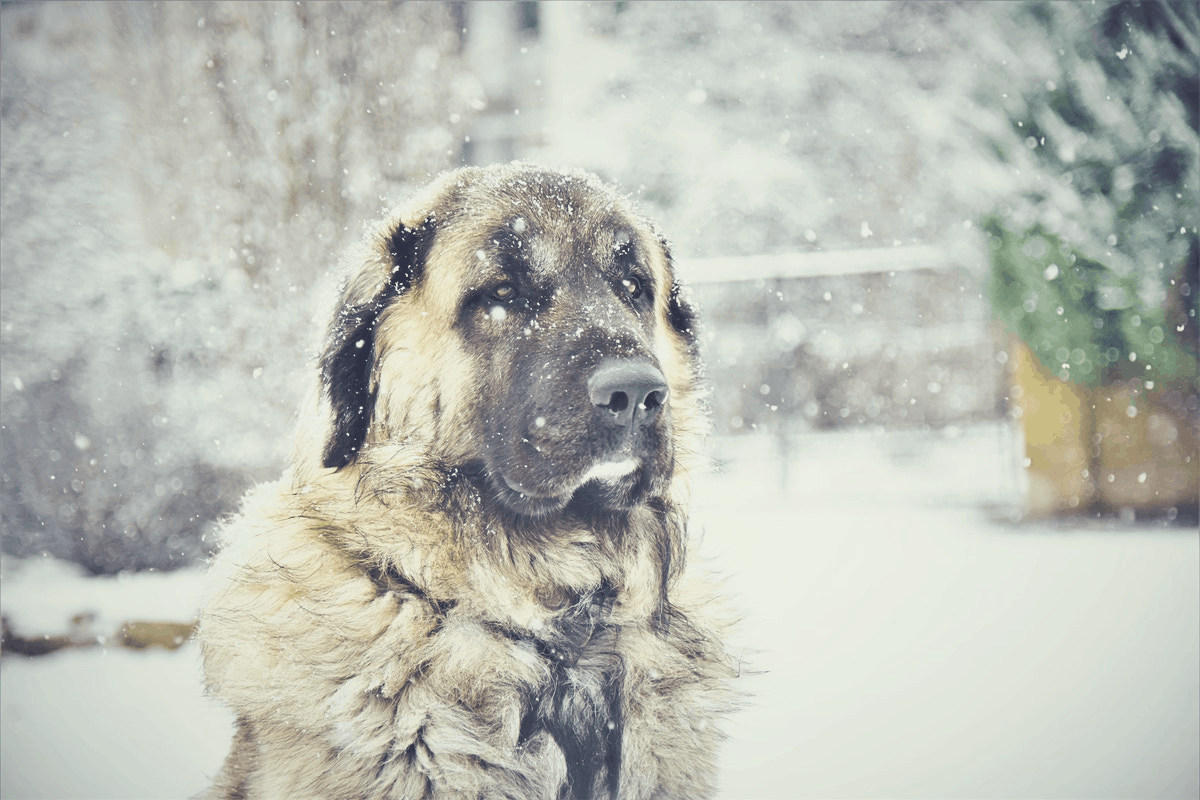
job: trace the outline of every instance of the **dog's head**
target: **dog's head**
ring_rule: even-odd
[[[694,316],[676,280],[665,240],[617,193],[586,173],[552,171],[524,163],[499,167],[467,168],[445,175],[409,206],[394,213],[352,258],[351,272],[320,360],[323,402],[329,419],[321,460],[323,467],[340,471],[377,452],[413,451],[473,478],[486,498],[519,515],[540,516],[560,510],[573,501],[607,509],[626,509],[664,491],[673,473],[679,427],[696,425],[698,368]]]

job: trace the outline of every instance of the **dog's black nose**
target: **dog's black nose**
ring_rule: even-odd
[[[646,360],[608,359],[601,362],[589,378],[587,385],[590,400],[596,406],[607,410],[620,426],[630,427],[636,418],[640,424],[649,421],[666,402],[669,392],[665,377],[659,370]]]

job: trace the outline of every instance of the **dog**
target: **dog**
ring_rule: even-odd
[[[470,798],[474,799],[703,798],[713,795],[721,720],[737,706],[739,665],[724,643],[728,625],[713,609],[714,587],[684,571],[689,474],[695,471],[705,424],[695,313],[675,275],[666,239],[622,195],[590,174],[520,163],[447,172],[406,206],[389,214],[346,259],[347,276],[321,352],[290,466],[280,481],[251,490],[238,517],[225,524],[198,630],[208,689],[236,713],[236,734],[227,760],[206,798]]]

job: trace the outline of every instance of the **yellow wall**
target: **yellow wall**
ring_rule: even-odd
[[[1149,392],[1137,383],[1088,389],[1061,380],[1046,371],[1022,341],[1014,340],[1011,348],[1010,371],[1010,395],[1024,429],[1028,483],[1025,514],[1035,516],[1086,509],[1096,505],[1105,508],[1164,508],[1197,501],[1200,491],[1200,458],[1196,425],[1185,416],[1179,403],[1168,403],[1171,387],[1157,387]]]

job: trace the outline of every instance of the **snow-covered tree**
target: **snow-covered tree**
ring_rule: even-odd
[[[990,34],[985,7],[950,3],[900,2],[844,3],[648,2],[577,6],[575,28],[584,35],[551,53],[550,87],[568,102],[549,120],[547,156],[596,168],[635,190],[677,240],[681,255],[736,255],[944,241],[974,215],[983,212],[1012,181],[966,134],[983,111],[969,100],[976,76],[974,40]]]
[[[1013,3],[996,16],[1001,35],[989,41],[984,56],[993,66],[979,90],[979,101],[1004,108],[1006,121],[989,132],[995,152],[1019,177],[1022,189],[986,220],[993,260],[992,298],[999,318],[1023,339],[1052,374],[1087,386],[1119,377],[1196,385],[1197,296],[1200,291],[1200,240],[1197,235],[1200,172],[1200,11],[1194,2]]]
[[[218,515],[233,508],[247,479],[270,476],[281,465],[306,361],[315,345],[314,300],[345,245],[360,236],[360,224],[457,159],[462,134],[480,91],[461,62],[460,23],[445,4],[117,3],[2,7],[2,59],[3,290],[0,299],[2,326],[3,545],[7,553],[48,553],[75,559],[96,572],[178,565],[206,550],[201,531]]]

